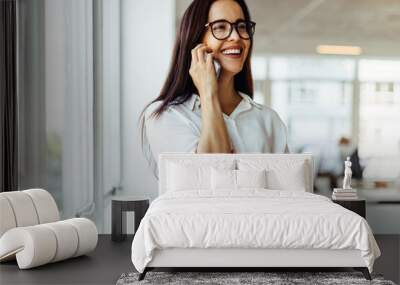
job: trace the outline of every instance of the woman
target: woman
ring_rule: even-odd
[[[250,61],[255,23],[251,21],[247,6],[243,0],[194,0],[184,13],[174,47],[172,62],[166,81],[159,96],[147,105],[141,115],[142,137],[142,146],[147,159],[157,177],[157,167],[158,155],[163,152],[218,153],[246,153],[250,152],[265,153],[273,152],[277,153],[288,152],[286,128],[276,112],[269,108],[253,101],[253,87]],[[222,68],[218,77],[212,60],[217,60]]]

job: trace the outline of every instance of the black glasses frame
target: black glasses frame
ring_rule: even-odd
[[[240,38],[245,39],[247,40],[252,38],[255,32],[255,29],[256,23],[252,21],[239,20],[233,23],[226,20],[220,19],[222,20],[218,20],[205,24],[205,28],[209,27],[211,28],[211,32],[214,37],[215,38],[219,40],[224,40],[228,38],[229,38],[232,33],[234,27]],[[219,38],[215,36],[213,29],[213,25],[221,22],[230,24],[230,31],[227,36],[223,38]],[[240,24],[241,23],[246,23],[246,27],[249,28],[250,25],[250,30],[248,30],[249,37],[248,38],[241,36],[241,35],[238,30],[238,24]]]

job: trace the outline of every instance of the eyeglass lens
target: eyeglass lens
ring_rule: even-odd
[[[220,21],[222,22],[217,22],[212,25],[212,31],[214,36],[218,39],[224,39],[229,37],[232,29],[232,24],[226,21]],[[248,39],[252,36],[253,30],[252,24],[242,21],[244,22],[237,22],[236,25],[236,29],[240,37],[244,39]]]

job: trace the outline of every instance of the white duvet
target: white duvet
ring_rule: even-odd
[[[205,191],[183,191],[166,193],[154,200],[136,232],[132,245],[132,261],[136,269],[141,273],[152,258],[155,249],[176,248],[273,248],[332,249],[359,249],[367,267],[372,272],[374,260],[380,256],[380,252],[369,226],[364,218],[334,203],[325,197],[305,192],[258,189],[247,189],[238,191],[220,191],[212,193]]]

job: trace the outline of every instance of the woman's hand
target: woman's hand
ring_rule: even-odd
[[[218,86],[216,74],[213,62],[212,54],[207,52],[212,52],[212,50],[204,44],[199,44],[191,51],[192,57],[191,65],[189,71],[193,81],[198,91],[200,96],[217,96],[218,92]]]
[[[225,123],[218,96],[218,84],[212,56],[211,54],[212,50],[204,44],[198,44],[191,52],[192,56],[192,60],[189,72],[199,93],[201,102],[201,132],[196,151],[198,153],[228,153],[231,151],[229,134]],[[206,54],[206,60],[204,58]]]

